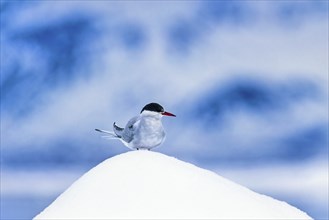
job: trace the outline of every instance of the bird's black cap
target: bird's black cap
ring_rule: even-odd
[[[145,110],[156,112],[162,113],[163,111],[164,113],[164,109],[160,104],[156,103],[150,103],[146,105],[145,105],[143,109],[142,108],[141,113]]]

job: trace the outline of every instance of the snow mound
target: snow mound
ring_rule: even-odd
[[[261,195],[228,180],[212,172],[197,167],[193,165],[159,153],[147,151],[131,151],[106,160],[85,174],[70,187],[34,219],[152,219],[179,219],[183,218],[194,219],[209,219],[213,218],[220,219],[312,219],[307,214],[285,203],[264,195]]]

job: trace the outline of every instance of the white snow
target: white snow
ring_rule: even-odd
[[[163,154],[149,151],[131,151],[106,160],[88,172],[79,179],[34,219],[152,219],[180,219],[185,218],[194,219],[312,219],[307,214],[288,204],[254,192],[244,187],[230,181],[212,172]]]

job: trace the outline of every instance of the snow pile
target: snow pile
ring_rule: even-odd
[[[183,218],[196,219],[208,219],[212,218],[221,219],[311,219],[307,214],[288,204],[254,192],[244,187],[234,183],[212,172],[197,167],[193,165],[162,154],[148,151],[132,151],[106,160],[88,172],[78,180],[39,215],[34,219],[110,219],[114,218],[135,219],[178,219]]]

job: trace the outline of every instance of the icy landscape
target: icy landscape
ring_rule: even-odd
[[[329,4],[327,0],[244,1],[240,0],[224,1],[44,1],[26,0],[22,1],[0,0],[1,102],[1,159],[0,183],[1,187],[0,220],[31,219],[43,210],[77,179],[102,161],[129,151],[118,141],[107,141],[100,137],[95,128],[111,130],[113,121],[122,126],[148,102],[157,102],[178,116],[173,120],[164,119],[163,124],[167,134],[164,144],[155,151],[212,171],[223,177],[254,191],[288,203],[305,212],[314,219],[329,219],[329,147],[328,128],[329,25],[328,14]]]
[[[259,194],[226,179],[214,173],[160,153],[143,150],[125,153],[106,160],[86,173],[62,194],[57,199],[34,219],[47,219],[286,219],[312,219],[307,214],[288,204],[264,195]]]

